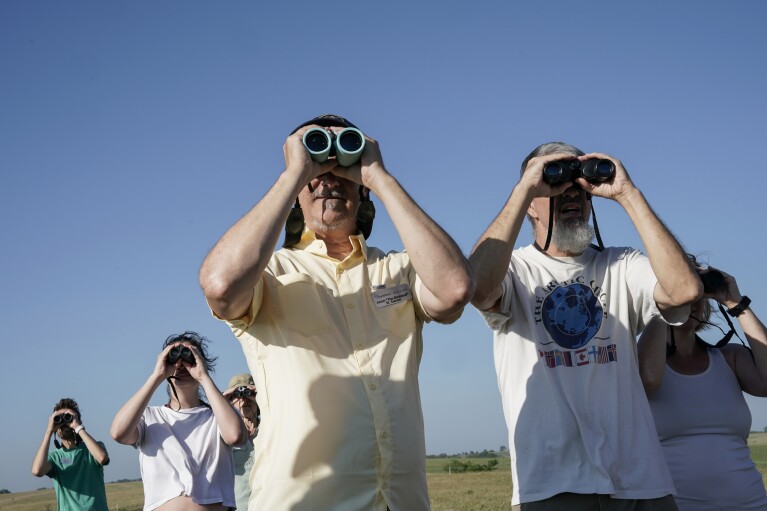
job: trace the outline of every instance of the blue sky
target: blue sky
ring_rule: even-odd
[[[7,439],[0,486],[16,492],[50,485],[49,479],[34,479],[29,470],[54,402],[67,395],[79,401],[88,431],[106,443],[112,459],[105,479],[138,478],[137,452],[109,440],[108,427],[115,412],[149,375],[163,339],[170,334],[193,328],[212,339],[212,352],[221,356],[215,378],[220,387],[247,366],[229,328],[210,317],[197,283],[197,268],[216,239],[263,195],[283,168],[282,143],[294,126],[322,112],[343,114],[380,142],[386,165],[416,200],[468,252],[504,202],[517,179],[520,161],[538,144],[556,139],[621,158],[638,187],[688,250],[735,275],[757,311],[766,317],[764,162],[767,74],[765,66],[767,3],[759,1],[587,1],[267,2],[63,2],[30,0],[0,2],[0,230],[2,234],[0,318],[5,367],[0,376],[6,419],[0,422],[0,437]],[[508,444],[493,367],[491,333],[472,307],[452,326],[428,325],[420,377],[428,453],[491,449]],[[611,202],[595,200],[601,233],[606,244],[642,246],[624,211]],[[387,250],[402,246],[381,206],[370,242]],[[755,430],[767,426],[766,402],[750,398]],[[532,239],[526,225],[517,245]],[[165,401],[159,390],[152,404]]]

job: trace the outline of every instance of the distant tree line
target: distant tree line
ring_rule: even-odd
[[[489,459],[486,464],[472,462],[471,459],[463,462],[458,459],[453,459],[442,468],[446,472],[454,473],[475,472],[495,471],[499,462],[497,459]]]
[[[471,451],[448,455],[449,454],[443,453],[436,455],[427,455],[426,458],[436,459],[453,458],[487,458],[508,457],[508,451],[507,447],[502,445],[497,451],[488,450],[486,449],[480,452],[476,451]]]

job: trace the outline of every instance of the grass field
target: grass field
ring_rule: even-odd
[[[508,458],[500,457],[497,469],[491,472],[446,473],[443,469],[452,458],[426,459],[427,478],[431,500],[432,511],[481,511],[510,510],[511,487],[510,463]],[[53,489],[28,492],[5,494],[0,495],[0,511],[56,511],[56,502]],[[141,511],[143,504],[143,490],[140,482],[110,483],[106,485],[107,497],[111,511]],[[763,477],[763,481],[767,482],[767,433],[752,433],[749,439],[752,457]],[[462,462],[471,461],[476,464],[487,464],[488,458],[460,458]]]

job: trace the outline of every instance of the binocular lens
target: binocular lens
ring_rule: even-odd
[[[60,414],[55,416],[54,419],[54,423],[57,424],[64,424],[69,423],[73,421],[74,417],[72,414],[68,413],[63,413],[65,414]]]
[[[565,162],[550,162],[544,167],[543,176],[545,182],[549,184],[558,184],[569,179],[571,173],[568,168],[566,173]]]
[[[343,150],[347,152],[355,152],[361,148],[363,144],[363,139],[360,133],[356,131],[348,130],[344,130],[338,138],[337,144]]]
[[[613,176],[614,170],[614,164],[610,160],[602,159],[597,162],[595,172],[595,178],[603,180],[606,180]]]
[[[313,153],[322,153],[330,147],[330,138],[325,130],[319,129],[312,129],[307,132],[304,137],[304,144],[309,151]]]

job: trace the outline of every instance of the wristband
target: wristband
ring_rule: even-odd
[[[83,425],[79,425],[74,431],[75,434],[79,434],[81,431],[85,429]]]
[[[743,295],[739,303],[735,306],[727,310],[728,314],[733,317],[737,317],[741,315],[750,305],[751,301],[748,296]]]

